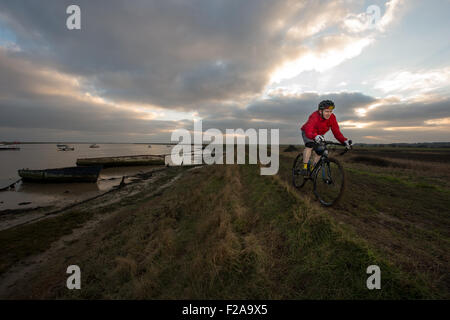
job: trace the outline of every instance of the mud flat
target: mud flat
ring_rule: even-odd
[[[83,204],[88,204],[90,200],[99,198],[105,203],[119,201],[125,196],[139,192],[144,186],[152,181],[153,174],[167,168],[165,166],[145,167],[141,166],[128,169],[122,168],[112,168],[104,170],[97,184],[85,183],[59,184],[46,184],[24,183],[17,186],[18,191],[6,191],[1,193],[3,202],[0,206],[0,231],[24,224],[30,223],[59,213],[71,208],[75,208]],[[132,193],[128,189],[119,190],[128,185],[134,185]]]

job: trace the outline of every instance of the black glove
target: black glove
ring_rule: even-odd
[[[350,140],[346,140],[344,143],[345,146],[347,150],[351,149],[352,147],[352,141]]]

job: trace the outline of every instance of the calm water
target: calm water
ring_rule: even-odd
[[[68,144],[76,149],[73,151],[58,151],[55,144],[20,144],[21,149],[17,151],[12,150],[0,151],[0,187],[5,186],[15,181],[20,178],[16,171],[23,168],[36,169],[44,169],[75,166],[77,158],[135,155],[152,154],[165,154],[170,153],[171,148],[164,145],[154,145],[150,148],[145,144],[98,144],[100,148],[89,148],[90,144]]]
[[[149,154],[169,154],[172,147],[164,145],[152,145],[150,149],[147,144],[98,144],[100,148],[89,148],[90,144],[68,144],[74,147],[75,151],[58,151],[55,144],[21,144],[19,151],[9,150],[0,152],[0,189],[20,179],[16,171],[23,168],[36,169],[44,169],[76,166],[77,158],[101,157],[106,156],[141,155]],[[100,193],[120,183],[120,178],[124,175],[132,175],[142,171],[148,171],[152,167],[128,167],[124,168],[110,168],[102,170],[97,183],[76,183],[54,184],[22,183],[18,184],[14,191],[6,191],[0,192],[0,210],[33,207],[54,204],[58,202],[74,202]],[[32,202],[29,204],[19,204],[24,202]]]

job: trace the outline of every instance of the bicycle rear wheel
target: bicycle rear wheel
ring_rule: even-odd
[[[322,205],[327,206],[332,206],[337,204],[343,194],[345,186],[345,174],[342,166],[339,161],[333,158],[327,158],[322,164],[320,168],[316,172],[314,179],[314,192],[316,196]]]
[[[305,179],[301,173],[303,166],[303,153],[300,153],[296,158],[294,161],[292,171],[292,179],[293,185],[294,187],[300,189],[298,188],[304,187],[303,186],[307,180],[308,179]]]

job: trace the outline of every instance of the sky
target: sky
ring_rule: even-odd
[[[280,129],[280,143],[302,144],[300,128],[322,100],[334,100],[336,107],[334,113],[344,136],[358,143],[435,142],[450,141],[450,18],[450,0],[371,0],[310,1],[296,0],[96,0],[71,0],[17,1],[0,0],[0,141],[25,141],[132,142],[169,142],[174,129],[193,129],[193,120],[202,120],[203,129],[216,128],[225,133],[225,129]],[[78,5],[81,11],[81,30],[69,30],[65,23],[70,16],[65,10],[72,4]],[[326,138],[332,139],[331,129]]]

